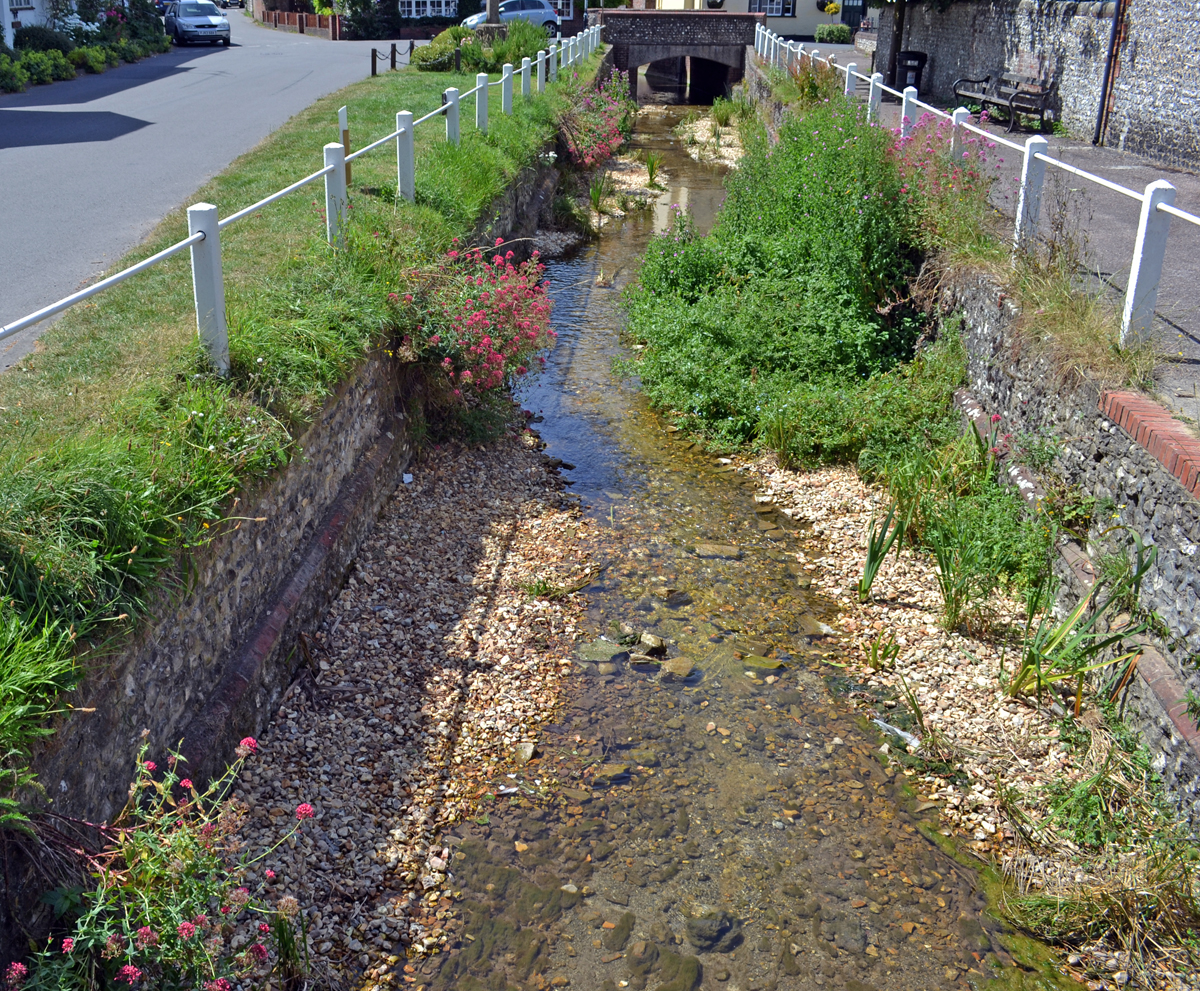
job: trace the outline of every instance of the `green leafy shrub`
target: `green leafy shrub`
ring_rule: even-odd
[[[14,34],[14,47],[19,51],[57,51],[65,55],[69,53],[75,46],[72,40],[65,34],[41,25],[32,25],[19,28]]]
[[[48,84],[54,80],[54,63],[49,53],[37,51],[27,51],[21,54],[20,65],[27,74],[29,82],[36,84]],[[60,58],[64,58],[60,52],[55,52]]]
[[[852,39],[849,25],[840,23],[833,24],[821,24],[817,26],[814,33],[816,42],[822,44],[849,44]]]
[[[15,61],[6,55],[0,54],[0,92],[21,92],[29,82],[29,74],[19,61]]]
[[[73,50],[68,57],[69,61],[77,68],[81,68],[91,73],[103,73],[108,67],[108,50],[102,46],[83,46]]]

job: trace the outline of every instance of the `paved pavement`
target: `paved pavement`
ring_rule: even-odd
[[[1200,425],[1200,227],[1172,218],[1157,304],[1154,337],[1165,358],[1155,375],[1160,400]],[[1097,274],[1118,307],[1126,287],[1140,212],[1139,202],[1058,169],[1048,168],[1042,203],[1041,232],[1046,235],[1059,204],[1065,204],[1071,233],[1077,237],[1089,268]],[[1139,192],[1154,180],[1165,179],[1177,187],[1176,206],[1200,216],[1200,174],[1169,168],[1110,147],[1095,147],[1086,139],[1049,135],[1050,156]],[[999,177],[992,200],[1010,218],[1015,212],[1022,153],[1000,146],[991,152]],[[881,119],[890,126],[899,126],[899,105],[884,103]],[[1022,146],[1033,131],[1020,131],[1010,135],[998,126],[989,130]]]
[[[188,47],[106,72],[0,97],[0,178],[6,191],[0,198],[0,326],[69,294],[105,270],[206,181],[316,99],[368,75],[370,42],[335,42],[260,27],[238,10],[230,10],[232,46]],[[48,322],[0,343],[0,370],[26,354]]]

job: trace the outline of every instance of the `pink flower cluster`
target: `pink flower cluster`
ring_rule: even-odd
[[[626,138],[621,128],[630,108],[627,73],[613,71],[599,90],[592,94],[585,95],[578,105],[564,119],[564,129],[568,149],[575,163],[588,167],[603,162],[616,153]]]
[[[426,304],[428,325],[417,329],[424,334],[426,354],[439,360],[456,397],[487,392],[527,373],[533,360],[544,364],[544,359],[534,353],[551,345],[556,335],[549,325],[551,307],[545,284],[540,280],[545,267],[534,257],[526,262],[514,263],[514,251],[494,254],[489,262],[480,248],[460,253],[456,249],[448,253]],[[496,248],[504,242],[497,238]]]
[[[989,151],[996,147],[995,143],[971,132],[965,132],[957,158],[951,158],[953,127],[951,122],[926,113],[916,122],[908,137],[903,137],[897,128],[893,151],[903,182],[900,192],[910,203],[985,193],[991,179],[985,174]],[[992,169],[999,169],[1004,158],[998,158]]]

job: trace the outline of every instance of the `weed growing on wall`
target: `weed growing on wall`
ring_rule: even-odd
[[[271,889],[272,872],[255,885],[247,876],[253,866],[300,831],[314,810],[304,802],[297,807],[291,829],[268,851],[248,852],[239,836],[249,810],[228,795],[244,763],[257,750],[257,742],[247,737],[238,748],[239,759],[204,790],[189,780],[178,754],[170,754],[161,769],[140,750],[128,805],[115,823],[98,828],[102,843],[93,848],[86,843],[60,852],[74,858],[87,878],[84,884],[60,887],[47,898],[59,917],[54,936],[26,963],[9,966],[8,988],[89,990],[124,986],[230,991],[235,983],[249,978],[256,984],[273,972],[284,982],[303,980],[307,967],[304,922],[297,899]],[[70,844],[73,823],[47,822],[45,841],[52,845]]]

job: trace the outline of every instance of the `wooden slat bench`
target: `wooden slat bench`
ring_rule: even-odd
[[[1039,128],[1044,129],[1051,90],[1050,86],[1035,77],[1017,73],[1004,72],[994,81],[991,75],[978,79],[963,78],[955,81],[952,89],[959,103],[978,102],[984,111],[990,105],[1007,109],[1009,116],[1007,131],[1011,132],[1015,129],[1018,114],[1036,115],[1039,119]]]

